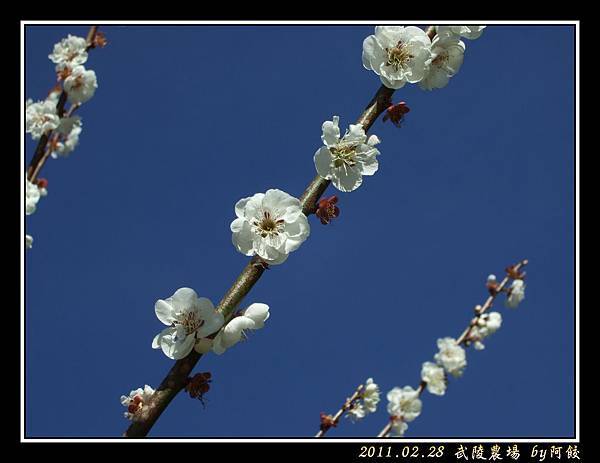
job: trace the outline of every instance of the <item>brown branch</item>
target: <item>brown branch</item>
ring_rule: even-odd
[[[457,340],[457,345],[466,344],[469,338],[469,335],[472,329],[477,323],[479,317],[491,308],[497,296],[502,293],[508,283],[512,277],[510,276],[517,274],[519,270],[528,264],[528,260],[526,259],[513,266],[507,268],[506,272],[507,274],[500,284],[496,288],[494,292],[488,297],[483,306],[477,306],[475,310],[475,316],[471,321],[466,329],[462,333]],[[387,424],[376,437],[387,437],[390,432],[395,421],[401,420],[401,417],[396,417],[392,416]],[[417,390],[420,397],[426,386],[426,382],[422,381],[421,382]]]
[[[37,145],[27,170],[27,177],[30,182],[34,183],[40,171],[48,158],[50,154],[46,148],[53,131],[49,131],[42,135]],[[87,47],[86,48],[86,52],[95,47],[94,40],[99,26],[91,26],[86,38]],[[57,115],[61,118],[63,117],[67,100],[67,94],[63,89],[57,103]]]
[[[354,393],[351,397],[347,398],[344,404],[333,417],[331,417],[330,423],[327,427],[322,427],[320,431],[315,435],[316,439],[322,437],[331,427],[335,427],[338,423],[343,414],[350,409],[357,400],[361,398],[363,391],[364,385],[360,384],[357,388]]]
[[[202,355],[192,352],[186,358],[176,361],[158,388],[141,411],[134,416],[131,424],[122,436],[133,438],[146,436],[156,421],[169,404],[185,385],[187,377]],[[218,310],[227,318],[262,276],[264,270],[255,256],[246,266],[218,305]],[[366,133],[376,120],[389,106],[394,90],[382,85],[362,113],[356,122],[362,124]],[[307,187],[299,198],[304,214],[308,216],[315,212],[317,202],[329,186],[331,182],[317,175]],[[426,32],[432,38],[435,34],[435,28],[429,27]]]

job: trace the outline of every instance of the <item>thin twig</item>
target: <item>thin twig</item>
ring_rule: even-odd
[[[49,156],[48,150],[46,148],[53,131],[49,131],[41,136],[35,150],[27,170],[27,177],[30,182],[34,183],[38,175]],[[63,90],[58,100],[56,109],[58,117],[62,118],[64,114],[67,100],[67,93]],[[86,52],[95,47],[94,46],[94,39],[97,33],[99,26],[94,25],[90,27],[86,40],[87,45]]]
[[[509,271],[500,284],[496,288],[494,292],[488,297],[483,306],[476,308],[476,317],[473,318],[466,329],[462,333],[457,340],[458,345],[466,343],[469,338],[469,335],[472,329],[477,323],[478,318],[491,307],[496,298],[504,289],[510,280]],[[395,421],[402,418],[392,416],[387,424],[376,437],[387,437],[390,432]],[[526,259],[509,268],[512,268],[514,272],[518,272],[520,269],[528,264],[528,260]],[[426,382],[422,381],[417,390],[418,395],[420,397],[426,386]]]
[[[347,399],[342,407],[338,411],[331,419],[331,426],[323,427],[314,437],[318,438],[322,437],[331,427],[335,427],[339,422],[340,419],[345,412],[352,408],[355,402],[362,396],[364,385],[360,384],[357,388],[352,396]]]
[[[150,398],[141,411],[134,416],[131,424],[122,436],[132,438],[145,437],[162,413],[173,399],[185,386],[188,375],[202,356],[194,351],[185,358],[176,361],[156,391]],[[217,309],[227,319],[233,312],[241,301],[258,281],[264,272],[264,267],[257,265],[259,261],[255,257],[246,266],[220,302]],[[374,97],[373,97],[356,122],[362,124],[366,133],[376,120],[389,106],[394,90],[381,85]],[[317,202],[332,182],[317,175],[307,187],[299,199],[301,204],[302,210],[307,216],[315,212]],[[432,38],[435,34],[435,28],[429,27],[426,32]]]

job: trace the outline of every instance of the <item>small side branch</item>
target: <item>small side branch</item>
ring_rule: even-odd
[[[344,404],[337,413],[333,416],[326,416],[322,415],[321,429],[314,437],[319,438],[326,434],[327,431],[332,427],[336,427],[340,419],[346,411],[350,410],[356,401],[360,399],[363,393],[364,385],[360,384],[357,388],[352,396],[347,399]]]
[[[33,156],[27,169],[27,178],[30,182],[34,183],[46,161],[51,153],[49,149],[47,149],[48,142],[52,136],[52,131],[49,131],[40,137]],[[58,100],[56,109],[58,117],[63,118],[65,111],[65,107],[67,100],[67,93],[63,90]],[[98,26],[91,26],[88,32],[86,39],[87,46],[86,50],[88,51],[94,47],[95,38],[98,32]],[[76,109],[77,105],[69,110],[69,114]]]
[[[467,328],[461,334],[456,341],[458,345],[466,345],[472,330],[477,324],[478,318],[490,308],[491,308],[497,296],[506,290],[506,287],[510,280],[517,276],[522,268],[528,264],[528,260],[525,259],[513,266],[507,268],[505,277],[495,288],[482,306],[477,306],[475,313],[476,316],[472,319]],[[392,429],[395,422],[402,420],[402,417],[391,416],[389,421],[376,437],[388,437]],[[422,381],[417,390],[418,396],[421,396],[426,386],[426,383]]]

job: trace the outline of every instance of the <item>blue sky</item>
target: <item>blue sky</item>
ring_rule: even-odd
[[[526,299],[516,311],[496,305],[505,320],[501,329],[488,340],[485,351],[468,350],[465,376],[451,380],[445,397],[424,393],[422,415],[409,425],[407,437],[568,437],[574,434],[574,34],[571,26],[521,26],[489,26],[479,40],[467,41],[464,66],[444,89],[425,93],[413,84],[396,92],[394,101],[406,101],[411,109],[401,130],[379,120],[370,131],[382,139],[379,171],[354,192],[343,194],[330,187],[326,194],[339,194],[341,216],[327,227],[311,216],[311,236],[284,264],[268,270],[243,303],[264,302],[272,308],[266,327],[221,356],[205,355],[195,371],[212,371],[213,381],[205,406],[181,393],[153,428],[151,437],[310,437],[318,430],[320,411],[334,413],[359,383],[372,376],[385,393],[395,386],[418,386],[421,364],[434,357],[437,337],[458,336],[471,318],[473,306],[486,300],[485,277],[523,258],[529,258]],[[118,437],[127,427],[119,396],[145,384],[157,387],[173,362],[149,345],[162,326],[154,314],[154,302],[187,285],[217,304],[248,260],[233,248],[229,228],[237,199],[276,187],[298,197],[315,174],[313,155],[320,145],[321,123],[339,114],[342,128],[355,121],[380,84],[377,76],[361,66],[362,39],[373,33],[373,26],[102,26],[110,45],[91,52],[86,67],[96,71],[99,87],[94,98],[82,107],[83,130],[77,150],[67,159],[49,160],[40,175],[49,180],[48,195],[26,219],[26,228],[36,241],[26,256],[26,437]],[[54,83],[53,64],[47,58],[54,44],[69,33],[85,37],[88,26],[27,26],[25,36],[25,97],[42,100]],[[375,436],[386,423],[385,397],[377,412],[356,425],[345,420],[329,437]],[[31,158],[35,143],[26,138],[26,163]]]

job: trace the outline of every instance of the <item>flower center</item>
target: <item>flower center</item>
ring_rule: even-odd
[[[439,67],[446,65],[449,59],[448,51],[444,51],[439,54],[432,61],[432,65]]]
[[[337,168],[341,167],[344,165],[351,167],[356,164],[355,156],[357,147],[355,144],[347,143],[341,143],[336,146],[329,149],[334,158],[334,166]]]
[[[78,76],[75,80],[75,82],[72,87],[72,89],[80,89],[83,85],[83,78],[82,76]]]
[[[399,41],[395,47],[391,48],[386,48],[386,50],[388,57],[386,62],[386,66],[391,66],[397,71],[409,62],[414,56],[410,54],[409,50],[407,49],[406,45]]]
[[[181,325],[185,328],[187,336],[188,335],[195,332],[204,324],[204,320],[198,319],[196,312],[186,312],[181,315],[175,323],[177,325]]]
[[[269,236],[278,236],[282,232],[284,225],[285,220],[281,219],[277,219],[271,215],[271,211],[264,211],[262,217],[260,221],[256,220],[252,224],[256,227],[256,233],[260,235],[263,239]]]

